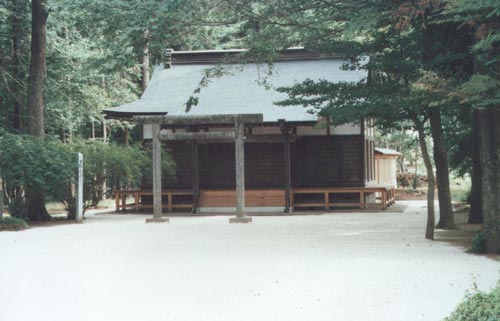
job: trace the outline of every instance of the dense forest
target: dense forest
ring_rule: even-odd
[[[429,180],[427,238],[433,239],[434,228],[455,229],[450,192],[450,173],[472,176],[470,223],[485,223],[484,236],[489,252],[500,252],[500,114],[500,7],[497,0],[448,0],[378,1],[294,0],[287,1],[211,0],[0,0],[0,162],[5,198],[12,212],[29,220],[51,219],[45,208],[46,196],[64,202],[70,213],[74,212],[74,193],[71,188],[74,174],[74,152],[83,150],[88,160],[86,167],[86,197],[88,206],[96,204],[103,196],[105,183],[122,188],[139,183],[148,172],[148,150],[140,145],[140,131],[130,123],[104,119],[100,110],[137,99],[149,84],[151,66],[162,61],[165,48],[180,50],[249,48],[244,55],[254,61],[271,63],[283,49],[296,46],[327,53],[341,53],[351,58],[351,68],[367,69],[368,77],[357,83],[337,83],[307,81],[289,88],[279,88],[290,97],[279,105],[300,105],[317,110],[318,115],[330,116],[336,125],[372,116],[381,131],[386,133],[409,130],[416,133]],[[434,180],[438,191],[440,220],[434,220]],[[165,156],[165,169],[174,171],[176,166]]]

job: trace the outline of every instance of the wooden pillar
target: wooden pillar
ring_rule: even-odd
[[[147,219],[146,218],[146,222],[168,222],[168,218],[162,218],[162,194],[161,177],[162,179],[161,170],[161,142],[159,138],[160,128],[160,124],[153,124],[152,127],[153,158],[153,218]]]
[[[236,201],[237,205],[236,210],[236,217],[230,218],[230,223],[248,223],[252,221],[251,217],[246,216],[245,211],[245,181],[244,150],[244,123],[237,119],[235,122],[235,159],[236,181]]]
[[[135,191],[134,194],[135,211],[138,212],[139,210],[139,204],[140,200],[139,195],[139,191]]]
[[[192,180],[193,184],[192,188],[193,204],[192,213],[199,213],[199,164],[198,149],[198,145],[196,141],[192,141]]]
[[[167,198],[167,210],[169,213],[173,211],[173,197],[172,192],[168,192],[167,194],[166,192]],[[163,192],[162,195],[164,195]]]
[[[282,133],[284,137],[284,178],[285,200],[285,208],[283,212],[288,213],[292,211],[291,196],[291,166],[290,143],[290,139],[289,128],[283,123],[285,122],[280,121],[280,128]]]
[[[116,212],[119,212],[120,208],[120,193],[117,189],[115,192],[115,198]]]

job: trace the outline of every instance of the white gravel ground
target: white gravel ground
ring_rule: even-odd
[[[320,215],[273,217],[255,217],[252,224],[229,224],[227,216],[203,217],[174,217],[169,224],[146,224],[144,215],[99,215],[89,217],[84,224],[36,228],[21,232],[0,232],[0,321],[28,320],[39,321],[126,321],[170,320],[179,321],[287,321],[358,320],[383,321],[440,320],[449,314],[475,284],[481,289],[489,289],[499,279],[500,263],[490,258],[465,253],[464,249],[444,243],[424,240],[425,213],[420,204],[415,203],[402,213],[340,213]]]

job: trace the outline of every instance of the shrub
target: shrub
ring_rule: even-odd
[[[460,200],[462,202],[467,204],[471,204],[472,198],[472,190],[470,189],[469,188],[466,192],[461,195]]]
[[[25,213],[24,200],[20,197],[16,197],[11,200],[8,205],[9,212],[12,217],[23,218]]]
[[[82,140],[69,143],[62,143],[47,137],[43,140],[32,136],[24,135],[14,135],[0,131],[0,162],[1,174],[6,186],[6,200],[13,217],[26,217],[24,207],[25,202],[23,191],[32,188],[43,189],[47,197],[63,203],[68,213],[68,218],[73,219],[76,213],[76,197],[75,186],[77,175],[77,153],[82,152],[84,160],[84,209],[98,204],[106,192],[104,186],[107,181],[110,188],[121,189],[139,187],[144,176],[152,175],[152,165],[151,148],[139,146],[124,147],[96,140],[86,141]],[[175,171],[175,164],[167,153],[162,151],[162,169],[165,174],[170,174]]]
[[[42,140],[39,138],[27,135],[15,135],[2,132],[0,135],[0,165],[2,177],[5,182],[6,187],[7,202],[13,216],[20,217],[25,217],[23,191],[30,189],[42,189],[47,196],[55,196],[57,190],[67,186],[67,182],[71,181],[74,174],[74,168],[70,155],[63,152],[60,147],[61,143],[54,141],[49,138]]]
[[[97,140],[82,141],[84,140],[64,145],[68,153],[74,155],[78,152],[83,153],[84,165],[84,209],[97,205],[103,198],[106,192],[105,187],[105,183],[111,189],[119,189],[136,188],[140,187],[142,179],[147,176],[152,172],[152,158],[150,148],[138,145],[122,146]],[[59,198],[65,205],[71,218],[75,218],[76,202],[76,196],[71,191],[71,187],[66,187],[62,192]],[[167,153],[162,152],[162,170],[167,174],[175,172],[175,164]]]
[[[28,224],[23,220],[19,218],[13,217],[6,217],[2,219],[0,219],[0,231],[6,230],[9,231],[17,231],[22,230],[28,228]]]
[[[474,294],[468,294],[466,297],[464,302],[460,303],[452,314],[443,321],[495,321],[500,320],[500,281],[490,292],[482,292],[480,291]]]
[[[471,252],[474,253],[478,254],[485,253],[486,245],[486,238],[484,234],[483,233],[479,233],[472,238],[472,245]]]

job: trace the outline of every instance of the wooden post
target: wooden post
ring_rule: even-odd
[[[285,213],[289,213],[289,212],[293,211],[291,203],[291,167],[290,144],[288,132],[285,136],[284,151],[285,162],[284,167],[285,189]]]
[[[167,210],[168,212],[172,212],[173,210],[173,199],[172,192],[168,192],[167,195]]]
[[[382,191],[381,196],[382,197],[381,202],[382,202],[381,209],[385,210],[387,207],[387,191],[383,190],[385,191]]]
[[[198,145],[196,141],[192,141],[192,179],[193,183],[192,190],[193,204],[192,213],[197,214],[195,213],[199,213],[199,172],[198,149]]]
[[[169,222],[168,218],[162,218],[162,204],[161,167],[161,142],[159,138],[160,128],[160,124],[152,124],[152,132],[153,154],[153,218],[147,219],[146,218],[146,222]]]
[[[115,192],[115,198],[116,212],[119,212],[120,206],[120,193],[117,189]]]
[[[235,144],[235,159],[236,181],[236,198],[237,204],[236,213],[236,217],[230,218],[230,223],[248,223],[252,221],[252,218],[245,215],[245,182],[244,149],[244,125],[242,121],[236,119],[235,124],[235,131],[236,135]]]
[[[290,143],[290,139],[289,128],[284,122],[284,120],[280,120],[280,127],[284,140],[284,178],[285,200],[285,207],[284,212],[288,213],[292,211],[291,206],[291,166]]]

